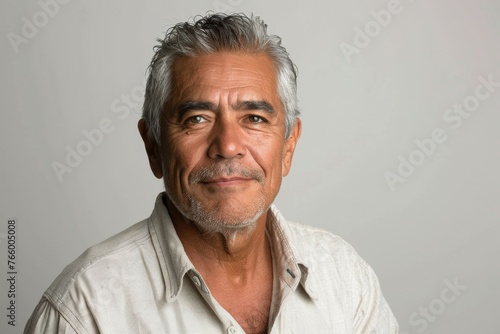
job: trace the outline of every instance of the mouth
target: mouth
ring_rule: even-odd
[[[254,179],[240,176],[230,176],[228,177],[218,177],[201,180],[200,183],[202,184],[219,187],[227,187],[239,185],[246,183],[253,180]]]

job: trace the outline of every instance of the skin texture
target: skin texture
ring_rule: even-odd
[[[289,137],[285,139],[285,123],[284,110],[278,95],[274,64],[268,55],[223,52],[177,59],[173,66],[173,90],[162,117],[160,146],[148,138],[146,125],[142,119],[139,123],[139,129],[145,143],[151,168],[157,178],[163,177],[168,197],[167,206],[180,239],[190,259],[203,276],[216,300],[229,311],[248,333],[258,333],[266,329],[272,291],[272,260],[265,229],[269,207],[278,193],[282,178],[289,173],[294,150],[301,131],[301,122],[297,119]]]

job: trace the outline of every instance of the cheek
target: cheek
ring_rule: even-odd
[[[169,147],[174,148],[170,150],[165,150],[164,163],[170,174],[177,180],[173,181],[182,183],[187,182],[188,177],[204,157],[206,151],[205,147],[207,143],[193,138],[181,138],[183,137],[174,139],[169,142]],[[189,137],[189,135],[184,135],[184,137]]]
[[[166,140],[163,144],[162,156],[163,166],[164,172],[168,179],[170,183],[175,179],[177,179],[180,171],[185,163],[182,161],[185,159],[182,154],[183,148],[179,146],[179,143],[175,140],[169,139],[171,140]]]
[[[276,178],[281,178],[283,162],[283,154],[281,145],[277,144],[272,145],[265,145],[257,146],[253,151],[253,155],[258,164],[259,164],[265,173],[267,178],[274,183]]]

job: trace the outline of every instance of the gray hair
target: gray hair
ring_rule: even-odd
[[[275,35],[267,35],[267,25],[258,17],[249,17],[243,14],[209,14],[203,17],[194,18],[193,23],[187,22],[179,23],[168,30],[164,39],[158,39],[159,44],[154,47],[154,55],[148,68],[149,72],[145,92],[145,98],[143,106],[143,117],[148,127],[148,135],[158,143],[160,143],[160,118],[170,94],[172,85],[172,67],[175,60],[184,56],[193,57],[202,54],[213,53],[225,51],[241,51],[249,53],[267,53],[274,62],[277,75],[277,90],[285,111],[286,138],[288,138],[296,119],[300,114],[297,101],[297,71],[286,50],[281,44],[281,38]]]

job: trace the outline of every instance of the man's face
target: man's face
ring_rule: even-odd
[[[268,209],[278,192],[282,177],[288,174],[295,145],[300,133],[300,123],[298,119],[290,137],[285,140],[285,116],[283,107],[278,95],[274,64],[267,55],[260,55],[228,52],[181,58],[175,61],[173,68],[173,82],[172,93],[161,120],[161,140],[157,165],[154,169],[160,170],[164,180],[168,196],[175,206],[184,216],[198,225],[205,232],[216,232],[222,229],[235,229],[252,225]]]

